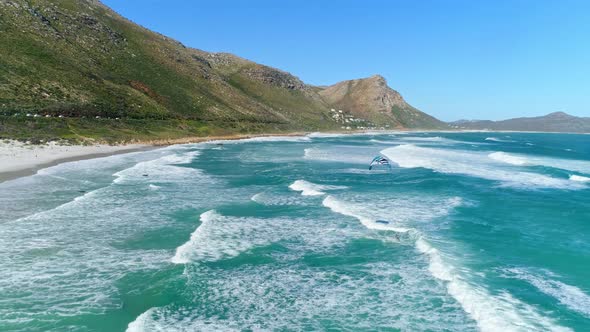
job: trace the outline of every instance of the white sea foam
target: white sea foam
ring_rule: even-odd
[[[156,310],[156,308],[151,308],[139,315],[135,320],[128,324],[128,326],[126,330],[126,332],[140,332],[147,331],[148,329],[148,325],[150,324],[151,320],[151,316]],[[154,331],[153,329],[150,330]]]
[[[185,268],[186,276],[204,275],[208,278],[187,278],[187,291],[190,297],[198,298],[190,308],[162,307],[148,310],[147,314],[139,316],[137,320],[142,329],[128,331],[276,331],[307,330],[311,331],[338,330],[363,331],[374,330],[376,325],[382,330],[419,331],[425,330],[476,331],[476,326],[439,284],[423,270],[423,259],[404,259],[415,256],[411,251],[404,248],[397,253],[402,256],[401,262],[384,257],[380,260],[356,264],[358,271],[352,274],[338,272],[338,268],[325,270],[304,265],[276,264],[243,265],[238,269],[212,269],[205,266],[190,265]],[[223,318],[210,314],[210,308],[223,308]],[[341,242],[351,239],[342,237]]]
[[[486,143],[476,143],[472,142],[455,140],[443,137],[438,136],[432,137],[424,137],[408,136],[403,137],[398,137],[394,140],[371,139],[370,142],[381,144],[390,144],[394,145],[410,144],[414,144],[422,146],[430,146],[447,145],[466,144],[474,146],[485,144]]]
[[[182,316],[175,312],[171,312],[165,308],[157,308],[153,307],[139,315],[133,322],[129,323],[126,332],[175,332],[198,331],[210,331],[229,332],[240,331],[240,329],[228,326],[228,322],[224,322],[216,319],[199,320],[195,319],[187,320],[176,316]]]
[[[343,137],[350,136],[350,134],[332,133],[324,133],[314,132],[316,133],[311,133],[307,135],[307,137],[314,138],[326,138]]]
[[[590,173],[590,161],[555,158],[524,154],[519,154],[500,152],[495,152],[488,155],[491,159],[508,164],[519,166],[542,166],[584,173]]]
[[[468,142],[464,142],[438,136],[432,137],[416,137],[411,136],[407,137],[402,137],[401,140],[409,142],[416,144],[439,145],[465,144],[478,144],[478,143]]]
[[[509,142],[516,142],[512,140],[499,139],[501,138],[493,137],[488,137],[484,140],[488,141],[499,142],[511,143]]]
[[[297,180],[291,184],[289,188],[295,191],[300,191],[303,196],[320,196],[325,194],[324,190],[325,191],[332,190],[338,190],[345,189],[348,187],[342,186],[326,185],[322,185],[313,183],[303,180]]]
[[[434,136],[436,137],[404,137],[401,139],[406,140],[425,141],[429,141],[440,142],[447,141],[448,139],[438,136]]]
[[[562,282],[560,281],[551,279],[551,274],[543,276],[530,272],[525,269],[515,268],[505,270],[507,271],[506,276],[523,280],[531,284],[539,290],[547,295],[552,297],[571,310],[575,311],[584,315],[590,318],[590,296],[579,288]]]
[[[191,177],[199,176],[202,172],[197,169],[186,167],[178,167],[181,165],[189,163],[201,154],[199,150],[195,151],[167,154],[157,159],[141,162],[132,167],[125,169],[112,175],[117,178],[113,182],[117,184],[134,183],[138,181],[155,180],[159,182],[176,182]]]
[[[230,145],[235,144],[254,143],[258,142],[262,143],[267,142],[308,142],[312,140],[307,136],[262,136],[260,137],[254,137],[241,139],[231,140],[215,140],[207,141],[202,143],[198,143],[195,145],[214,144],[219,144]]]
[[[419,147],[412,145],[403,145],[382,150],[381,153],[391,161],[404,168],[427,168],[442,173],[466,175],[496,181],[501,181],[504,185],[525,188],[548,188],[571,189],[578,189],[585,188],[581,185],[566,179],[554,178],[546,175],[530,172],[526,172],[504,167],[500,163],[492,162],[486,155],[481,153],[457,150],[438,149]]]
[[[444,282],[448,292],[477,323],[480,330],[485,332],[510,331],[568,331],[570,330],[557,325],[552,321],[537,313],[534,308],[513,298],[508,294],[502,294],[498,296],[491,295],[487,290],[471,283],[464,278],[461,273],[465,269],[458,269],[450,262],[455,260],[447,257],[437,249],[430,244],[423,234],[414,228],[401,228],[394,225],[385,225],[376,223],[363,208],[349,202],[343,202],[331,196],[324,198],[323,204],[334,212],[356,218],[368,228],[382,230],[392,230],[398,232],[409,233],[415,240],[415,248],[429,258],[429,272],[436,278]],[[454,199],[455,203],[450,205],[449,209],[460,204],[460,200]],[[423,205],[423,209],[430,209],[433,203]],[[372,207],[371,210],[375,210],[379,213],[383,213],[383,210]]]
[[[430,261],[429,270],[433,276],[445,282],[450,295],[454,297],[468,314],[475,319],[481,331],[499,332],[510,331],[570,331],[570,329],[558,325],[550,319],[538,313],[533,307],[518,300],[507,293],[492,295],[485,289],[466,280],[458,269],[448,262],[440,251],[432,246],[423,236],[416,241],[417,250],[428,256]]]
[[[355,146],[338,146],[331,148],[319,148],[313,147],[304,149],[304,159],[326,162],[333,162],[368,165],[374,157],[377,152],[374,148],[366,148]]]
[[[165,226],[168,220],[158,214],[159,206],[146,197],[133,197],[108,186],[87,194],[82,198],[12,223],[0,232],[0,255],[5,267],[0,273],[0,288],[17,290],[0,298],[0,317],[28,317],[42,322],[49,315],[59,317],[99,314],[121,307],[114,282],[125,274],[157,267],[167,259],[163,251],[139,249],[132,254],[121,250],[115,244],[120,244],[153,228]],[[37,312],[23,309],[37,307]],[[20,256],[19,260],[6,259]]]
[[[126,332],[176,332],[199,331],[233,332],[242,331],[237,326],[229,327],[227,321],[223,321],[212,318],[200,320],[194,319],[188,320],[184,320],[176,315],[172,314],[167,314],[166,311],[160,308],[150,308],[139,316],[127,326]],[[165,311],[163,313],[159,311]]]
[[[308,134],[307,137],[314,138],[332,138],[345,137],[366,136],[370,136],[384,134],[384,132],[380,131],[375,132],[369,131],[365,132],[343,133],[323,133],[317,132]],[[401,132],[397,132],[395,133],[404,134]]]
[[[430,198],[407,193],[401,197],[382,197],[378,200],[373,200],[369,201],[366,196],[353,196],[349,195],[344,199],[339,199],[331,195],[327,196],[322,203],[325,207],[329,208],[334,212],[344,215],[356,218],[367,228],[381,230],[389,230],[404,233],[408,232],[412,233],[416,231],[412,228],[418,223],[423,223],[447,215],[451,210],[464,203],[460,197],[440,198]]]
[[[389,224],[380,223],[376,220],[371,218],[367,216],[362,213],[363,211],[351,204],[347,204],[342,202],[338,200],[332,196],[328,196],[323,200],[322,204],[336,213],[356,218],[366,227],[371,229],[382,230],[388,230],[403,233],[407,232],[411,229],[404,227],[400,227],[393,223]]]
[[[188,241],[176,249],[176,254],[172,257],[171,262],[177,264],[185,264],[190,262],[191,258],[194,254],[203,238],[207,236],[207,232],[212,232],[215,226],[209,225],[217,220],[224,218],[213,210],[211,210],[201,214],[200,219],[201,223],[191,235],[189,241]],[[215,258],[219,257],[220,253],[209,255]]]
[[[519,156],[514,155],[503,152],[496,152],[488,154],[488,157],[494,160],[502,162],[509,164],[521,166],[527,165],[528,161],[525,157]]]
[[[251,195],[251,200],[255,202],[260,202],[261,200],[261,198],[263,195],[262,191],[261,193],[258,193],[252,196]]]
[[[570,175],[569,179],[573,181],[580,182],[585,182],[583,183],[590,182],[590,178],[588,177],[576,175]]]
[[[304,206],[312,204],[307,200],[299,195],[294,195],[293,193],[273,192],[261,192],[252,196],[250,200],[259,204],[269,206]]]
[[[398,140],[384,140],[374,139],[370,139],[370,142],[381,144],[390,144],[395,145],[400,144],[400,141]]]
[[[191,235],[189,241],[178,247],[170,262],[177,264],[185,264],[193,262],[216,261],[236,257],[252,249],[269,245],[280,240],[294,238],[307,239],[317,247],[330,246],[339,241],[333,228],[326,226],[318,230],[317,227],[312,227],[313,220],[302,220],[294,218],[264,218],[246,217],[224,216],[211,209],[201,215],[201,223]],[[317,239],[318,233],[333,233]]]

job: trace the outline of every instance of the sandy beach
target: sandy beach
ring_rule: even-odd
[[[50,142],[43,144],[29,144],[14,140],[0,140],[0,182],[34,174],[41,169],[57,165],[61,163],[103,157],[118,154],[147,150],[162,146],[180,144],[199,143],[214,140],[233,140],[269,136],[297,136],[304,135],[304,133],[286,133],[281,134],[239,135],[210,136],[206,137],[189,137],[180,139],[160,140],[149,141],[136,144],[108,145],[104,144],[90,145],[70,145],[57,142]]]
[[[40,169],[56,165],[65,162],[87,159],[102,157],[115,154],[133,152],[148,149],[153,147],[152,145],[142,144],[116,145],[112,146],[108,145],[93,145],[89,146],[79,145],[65,145],[54,142],[43,144],[34,145],[12,140],[5,140],[0,143],[0,182],[24,176],[31,175]]]

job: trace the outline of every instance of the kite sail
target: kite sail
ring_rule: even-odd
[[[386,166],[390,168],[391,168],[389,161],[384,157],[382,156],[376,156],[371,162],[369,166],[369,170],[373,170],[372,169],[375,165],[379,165]]]

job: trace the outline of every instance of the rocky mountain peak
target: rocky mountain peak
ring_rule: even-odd
[[[365,78],[343,81],[327,87],[320,91],[322,98],[332,107],[346,111],[358,117],[372,121],[378,124],[386,124],[401,128],[409,127],[418,124],[425,126],[444,126],[441,122],[419,111],[407,103],[399,93],[388,86],[385,78],[380,75],[375,75]]]

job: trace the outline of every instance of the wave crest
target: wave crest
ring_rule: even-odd
[[[546,175],[530,172],[520,171],[510,168],[502,167],[498,163],[490,162],[490,158],[486,158],[485,154],[461,150],[440,149],[420,147],[412,145],[402,145],[384,150],[380,152],[391,161],[403,168],[425,168],[442,173],[463,175],[501,182],[505,185],[520,188],[545,188],[568,189],[581,189],[586,188],[580,184],[564,179],[556,178]]]
[[[297,180],[291,184],[289,188],[295,191],[299,191],[304,196],[320,196],[325,194],[324,190],[339,190],[348,188],[344,186],[325,185],[321,185],[313,183],[303,180]]]

